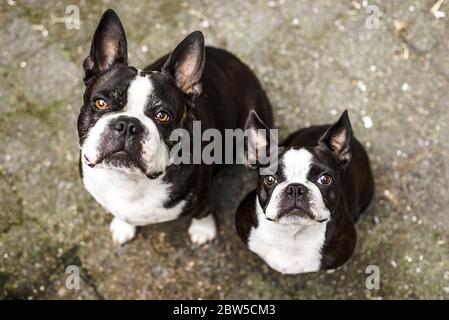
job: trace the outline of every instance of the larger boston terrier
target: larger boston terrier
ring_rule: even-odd
[[[201,32],[192,32],[173,51],[143,70],[128,65],[126,36],[121,23],[114,10],[106,10],[93,37],[89,56],[84,60],[85,82],[84,102],[78,120],[78,128],[80,148],[80,170],[85,187],[101,205],[114,215],[110,228],[114,242],[122,244],[135,237],[136,227],[175,219],[181,216],[190,214],[193,218],[188,231],[193,243],[202,244],[216,236],[216,225],[208,200],[208,191],[217,166],[201,164],[174,164],[169,155],[174,143],[168,138],[175,129],[183,128],[192,134],[193,120],[201,121],[201,130],[216,127],[222,134],[226,128],[243,128],[250,108],[255,105],[266,123],[272,125],[272,112],[270,103],[259,82],[249,68],[231,54],[223,50],[204,46],[204,39]]]
[[[359,216],[368,206],[373,196],[374,184],[368,156],[362,145],[352,135],[352,128],[346,110],[337,122],[331,126],[316,126],[294,132],[283,142],[278,150],[278,170],[272,175],[260,175],[257,188],[244,199],[237,210],[236,219],[236,227],[239,235],[251,251],[257,254],[272,268],[284,274],[294,274],[336,268],[346,262],[352,254],[356,243],[356,231],[354,225]],[[268,129],[255,112],[251,112],[247,124],[247,130]],[[263,135],[252,134],[248,136],[263,139]],[[263,142],[256,145],[267,145],[269,140]]]

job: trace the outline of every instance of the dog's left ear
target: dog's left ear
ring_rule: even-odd
[[[125,32],[118,16],[113,9],[109,9],[104,12],[92,40],[90,54],[84,61],[83,65],[85,73],[84,81],[87,83],[91,77],[100,72],[105,71],[114,65],[119,64],[127,65],[127,44]]]
[[[270,153],[271,143],[276,142],[277,147],[277,139],[272,137],[269,126],[262,121],[255,110],[250,110],[245,125],[245,143],[244,147],[245,153],[245,164],[250,168],[255,169],[264,164],[268,164],[263,160],[267,160]],[[264,156],[267,159],[263,159]]]
[[[319,145],[322,147],[328,148],[332,153],[335,158],[338,162],[341,168],[345,168],[349,164],[351,157],[351,152],[350,148],[352,136],[352,127],[349,118],[347,109],[345,110],[340,117],[339,120],[328,129],[319,140]]]
[[[203,34],[199,31],[195,31],[188,35],[173,51],[163,66],[162,71],[167,74],[173,79],[179,89],[185,94],[193,98],[201,94],[202,90],[201,81],[205,63],[205,47]]]

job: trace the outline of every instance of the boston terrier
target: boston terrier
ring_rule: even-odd
[[[181,128],[192,134],[193,121],[200,121],[202,131],[213,127],[222,133],[226,129],[243,128],[251,106],[258,106],[257,110],[268,125],[272,125],[273,117],[270,103],[258,80],[248,67],[231,54],[221,49],[205,47],[202,33],[197,31],[190,34],[168,55],[162,57],[142,71],[128,64],[126,35],[117,13],[109,9],[104,13],[94,34],[89,55],[83,63],[85,89],[83,103],[78,120],[78,128],[80,151],[80,172],[85,187],[100,204],[114,215],[110,228],[114,243],[122,244],[132,239],[136,232],[136,227],[172,220],[185,215],[194,217],[188,230],[192,243],[202,244],[216,237],[215,220],[208,202],[208,194],[213,177],[217,170],[217,165],[183,163],[175,164],[169,155],[174,143],[169,137],[175,129]]]
[[[278,147],[278,160],[277,171],[270,175],[259,175],[257,189],[248,194],[239,207],[236,214],[236,226],[238,234],[251,251],[257,254],[272,268],[284,274],[295,274],[337,268],[349,259],[355,247],[356,241],[356,230],[354,224],[360,215],[368,206],[373,196],[374,184],[368,156],[362,145],[352,135],[352,127],[346,110],[334,125],[315,126],[294,132]],[[253,110],[248,117],[246,130],[269,129]],[[268,140],[259,142],[256,146],[269,144]],[[248,137],[258,137],[263,139],[263,135],[252,134]]]

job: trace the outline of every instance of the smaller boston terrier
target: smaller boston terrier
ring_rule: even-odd
[[[362,212],[368,207],[374,192],[374,183],[368,156],[361,143],[352,137],[352,130],[347,111],[344,111],[339,120],[331,126],[315,126],[294,132],[279,146],[277,172],[272,175],[259,175],[257,189],[248,194],[237,209],[236,220],[237,232],[249,249],[258,255],[272,268],[284,274],[295,274],[337,268],[347,261],[352,254],[356,243],[356,230],[354,224]],[[269,129],[253,110],[249,115],[246,125],[246,129],[254,132],[247,137],[262,137],[253,130]],[[258,146],[268,146],[268,141],[257,141],[254,156],[257,160]]]

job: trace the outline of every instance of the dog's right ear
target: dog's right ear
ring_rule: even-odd
[[[118,15],[111,9],[107,9],[104,13],[94,34],[91,44],[90,54],[84,61],[83,65],[85,73],[84,82],[87,83],[94,75],[107,70],[111,67],[117,64],[127,65],[127,44],[125,32]]]
[[[251,110],[247,118],[245,126],[245,145],[246,165],[252,168],[258,168],[262,165],[266,165],[269,158],[271,150],[270,149],[271,144],[275,141],[271,134],[270,129],[260,118],[257,114],[255,110]]]

